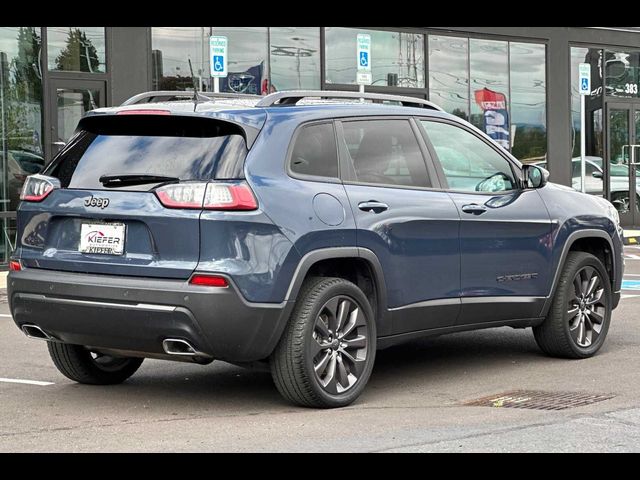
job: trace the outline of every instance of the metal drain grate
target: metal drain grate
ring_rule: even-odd
[[[500,408],[513,408],[543,410],[562,410],[584,406],[600,402],[614,398],[615,395],[594,394],[573,392],[551,392],[537,391],[518,390],[498,394],[478,399],[463,403],[463,405],[470,406],[478,406]]]

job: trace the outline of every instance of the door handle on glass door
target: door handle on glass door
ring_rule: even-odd
[[[375,214],[381,213],[389,209],[389,206],[386,204],[371,200],[373,201],[363,202],[358,205],[358,207],[361,211],[370,212],[377,213]]]
[[[486,213],[487,209],[485,206],[476,204],[468,204],[470,205],[465,205],[462,207],[462,211],[467,214],[480,215]]]

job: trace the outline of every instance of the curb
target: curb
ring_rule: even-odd
[[[624,236],[623,241],[624,245],[640,245],[640,231],[634,230],[630,230],[628,231],[624,231]]]

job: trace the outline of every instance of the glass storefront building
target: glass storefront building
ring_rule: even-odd
[[[640,27],[369,27],[355,28],[333,27],[0,27],[0,222],[0,266],[6,263],[15,240],[15,214],[20,190],[26,176],[41,171],[73,133],[76,123],[86,111],[102,106],[117,105],[134,94],[150,90],[192,90],[192,70],[199,90],[212,91],[209,58],[209,36],[222,34],[228,38],[228,77],[220,80],[220,91],[265,95],[271,92],[295,89],[356,90],[356,35],[363,33],[371,35],[372,84],[367,90],[426,98],[479,127],[524,163],[536,163],[549,168],[553,181],[581,189],[580,142],[584,134],[587,147],[586,192],[610,199],[620,212],[625,226],[640,226],[640,46]],[[581,132],[578,64],[591,64],[592,92],[586,98],[586,130]]]

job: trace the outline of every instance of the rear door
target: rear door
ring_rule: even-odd
[[[358,246],[373,251],[381,262],[384,271],[389,306],[393,313],[393,333],[397,334],[449,326],[454,324],[459,312],[460,258],[458,237],[459,217],[455,205],[446,192],[434,189],[435,172],[425,158],[428,153],[412,120],[403,117],[338,121],[338,127],[344,183],[356,221]]]
[[[463,325],[505,320],[537,318],[541,310],[550,284],[551,250],[551,221],[547,210],[537,190],[521,189],[519,183],[519,168],[496,146],[470,129],[464,128],[453,122],[443,120],[429,119],[420,122],[437,157],[436,166],[460,214],[461,290],[461,311],[458,324]]]
[[[186,186],[177,200],[186,205],[192,192],[188,186],[212,180],[222,172],[227,178],[240,177],[247,148],[240,128],[230,123],[206,118],[156,114],[152,115],[97,115],[83,119],[77,133],[43,174],[59,179],[62,188],[54,190],[41,202],[22,202],[18,214],[20,258],[27,267],[77,272],[182,279],[188,278],[197,266],[200,250],[200,208],[181,208],[177,204],[165,206],[156,194],[157,187],[178,183]],[[144,176],[140,182],[128,183],[131,175]]]

